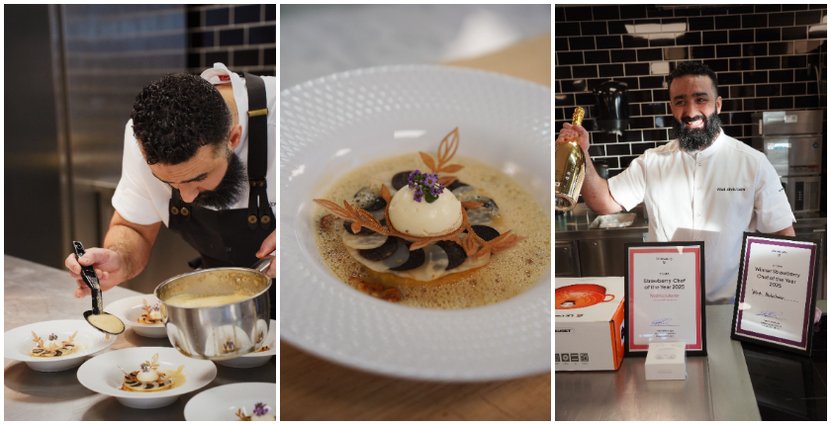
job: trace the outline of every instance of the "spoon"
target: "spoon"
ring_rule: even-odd
[[[92,301],[92,310],[86,311],[82,314],[88,323],[97,329],[105,333],[116,335],[123,333],[125,329],[124,323],[117,317],[109,313],[103,312],[103,306],[102,293],[98,278],[92,266],[81,266],[81,277],[85,284],[91,289]],[[73,241],[73,248],[77,259],[83,256],[85,252],[83,245],[80,241]]]

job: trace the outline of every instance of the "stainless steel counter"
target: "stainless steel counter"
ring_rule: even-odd
[[[760,415],[740,342],[730,340],[730,329],[733,309],[733,305],[708,305],[706,311],[708,357],[687,357],[687,379],[682,381],[646,381],[644,369],[645,357],[626,357],[619,371],[605,372],[555,372],[555,420],[760,420]]]
[[[276,361],[273,357],[269,362],[260,367],[248,369],[236,369],[217,365],[217,376],[213,382],[198,391],[181,396],[174,404],[159,409],[141,410],[124,407],[114,398],[93,392],[82,386],[76,379],[77,368],[57,373],[42,373],[31,370],[23,363],[6,359],[4,363],[4,420],[183,420],[185,403],[196,393],[216,386],[241,382],[276,382]],[[30,323],[47,320],[64,319],[81,319],[83,311],[90,308],[90,298],[76,299],[72,294],[75,284],[67,271],[48,267],[6,255],[4,259],[5,282],[4,321],[5,331]],[[124,334],[120,335],[111,349],[148,346],[172,346],[166,338],[145,338],[128,329]],[[127,289],[116,287],[104,293],[105,304],[140,293]]]

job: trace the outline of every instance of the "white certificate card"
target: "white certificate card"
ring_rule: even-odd
[[[647,351],[650,342],[673,341],[684,341],[688,351],[704,351],[703,286],[703,245],[662,245],[627,246],[628,274],[627,278],[628,322],[629,352]]]
[[[737,297],[737,309],[734,333],[747,338],[760,340],[801,350],[807,349],[812,313],[812,304],[814,289],[814,269],[816,250],[816,243],[755,236],[747,236],[744,246],[743,261]]]

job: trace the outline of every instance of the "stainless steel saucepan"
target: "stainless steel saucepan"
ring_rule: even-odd
[[[269,332],[271,307],[268,292],[273,280],[263,272],[270,266],[272,256],[255,264],[255,269],[228,267],[200,270],[176,276],[163,282],[156,287],[154,294],[161,302],[167,335],[173,347],[189,357],[213,360],[224,360],[238,357],[257,350],[263,343]]]

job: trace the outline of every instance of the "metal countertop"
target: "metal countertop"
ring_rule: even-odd
[[[276,360],[273,358],[263,366],[247,369],[238,369],[217,365],[217,377],[211,383],[199,390],[183,395],[172,405],[156,409],[133,409],[122,406],[115,398],[93,392],[80,384],[76,378],[77,367],[64,372],[48,373],[36,372],[21,362],[5,359],[4,364],[4,420],[146,420],[184,420],[184,407],[190,398],[201,391],[221,385],[242,382],[276,382]],[[6,255],[4,259],[5,283],[4,319],[5,331],[27,324],[46,320],[69,319],[82,319],[82,312],[89,309],[89,298],[77,299],[72,296],[75,285],[68,272]],[[138,335],[128,328],[114,343],[111,350],[133,347],[152,346],[172,347],[167,338],[149,338]],[[122,298],[138,295],[138,292],[119,287],[104,292],[105,305]]]
[[[687,357],[687,379],[682,381],[646,381],[644,367],[645,357],[626,357],[618,371],[577,372],[555,372],[555,420],[760,420],[760,415],[740,342],[729,339],[733,305],[708,305],[706,309],[707,339],[708,357]]]

